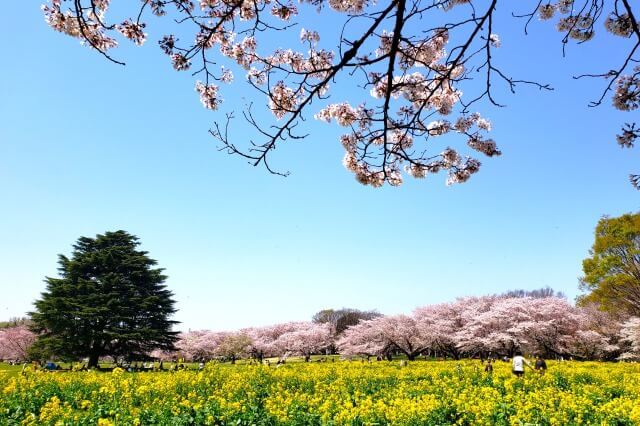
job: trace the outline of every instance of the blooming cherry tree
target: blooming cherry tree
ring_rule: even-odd
[[[186,359],[191,360],[206,359],[210,359],[218,355],[218,348],[221,343],[229,334],[228,332],[217,332],[205,330],[199,330],[180,334],[179,339],[175,346],[179,354]]]
[[[14,360],[23,361],[28,359],[28,353],[29,349],[36,339],[36,335],[23,325],[20,325],[0,330],[0,360]]]
[[[632,317],[623,324],[620,333],[622,339],[630,344],[629,350],[622,355],[622,358],[627,359],[636,359],[640,358],[640,317]]]
[[[170,361],[176,358],[177,353],[174,351],[170,351],[158,349],[155,349],[149,353],[149,355],[152,359],[164,362]]]
[[[246,334],[242,332],[234,332],[225,334],[219,342],[215,349],[215,355],[222,356],[230,360],[232,364],[237,360],[249,354],[252,342],[250,337]]]
[[[467,327],[468,322],[466,305],[467,299],[461,299],[452,303],[444,303],[424,306],[416,309],[413,314],[417,321],[420,329],[423,336],[428,337],[432,344],[430,348],[435,354],[439,354],[457,359],[460,358],[465,351],[476,352],[468,346],[470,341],[465,339],[465,335],[469,330]]]
[[[622,347],[621,342],[622,336],[620,335],[623,317],[616,316],[610,312],[602,310],[597,304],[588,304],[577,309],[577,317],[579,324],[578,329],[575,334],[569,337],[568,342],[569,350],[573,355],[583,359],[613,359],[620,354]]]
[[[406,355],[409,360],[413,360],[424,351],[429,348],[432,343],[430,336],[423,333],[414,317],[405,315],[380,317],[362,322],[347,329],[342,337],[338,342],[338,347],[344,355],[385,355],[397,351]]]
[[[371,320],[367,320],[346,329],[339,340],[335,343],[339,352],[344,355],[349,356],[382,356],[387,354],[391,349],[391,343],[386,340],[382,334],[378,326],[378,322]]]
[[[295,322],[290,322],[261,327],[248,328],[241,331],[251,338],[251,343],[249,351],[253,357],[261,361],[266,357],[282,356],[284,351],[278,339],[283,335],[287,333],[291,333],[299,329],[301,323]]]
[[[333,343],[331,330],[329,324],[321,324],[310,322],[302,322],[296,324],[296,328],[281,335],[274,343],[274,347],[279,348],[280,355],[304,355],[305,361],[309,361],[311,355],[322,353]]]
[[[604,312],[574,307],[563,298],[554,296],[538,298],[531,297],[486,296],[463,298],[451,303],[444,303],[420,307],[410,316],[401,315],[374,319],[349,328],[338,342],[339,351],[346,355],[381,355],[399,351],[412,360],[419,354],[427,352],[456,358],[492,354],[512,355],[517,348],[529,352],[539,352],[547,356],[572,356],[585,359],[610,358],[619,348],[616,343],[619,326],[613,317]]]

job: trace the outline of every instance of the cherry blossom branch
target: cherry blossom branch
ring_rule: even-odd
[[[106,51],[117,46],[116,40],[108,35],[116,32],[140,46],[146,39],[144,17],[149,13],[158,16],[166,15],[168,6],[175,7],[173,23],[195,27],[195,41],[183,44],[173,35],[165,35],[158,43],[177,71],[192,70],[192,75],[203,79],[194,85],[204,107],[217,112],[223,102],[218,82],[229,83],[235,80],[231,68],[239,66],[246,74],[248,84],[266,99],[266,106],[276,119],[275,124],[265,124],[254,115],[255,104],[251,101],[243,112],[244,119],[254,130],[258,139],[249,138],[245,148],[230,140],[230,127],[234,114],[228,113],[210,129],[210,134],[221,143],[220,150],[243,157],[255,166],[263,164],[269,172],[286,176],[289,172],[277,172],[266,160],[280,142],[305,138],[306,134],[299,132],[314,101],[326,100],[332,95],[331,86],[343,75],[374,98],[373,108],[364,101],[355,107],[345,101],[327,105],[313,116],[317,119],[337,123],[348,131],[339,139],[345,150],[344,165],[361,183],[377,187],[384,184],[399,185],[403,182],[403,171],[417,179],[446,170],[448,184],[464,182],[480,169],[480,162],[449,147],[437,153],[431,139],[452,132],[466,139],[467,148],[490,157],[501,155],[494,141],[484,136],[491,128],[489,121],[470,110],[470,106],[485,99],[488,104],[502,106],[491,92],[497,80],[504,82],[513,94],[518,85],[531,85],[541,90],[553,90],[549,85],[511,77],[493,62],[500,44],[499,36],[493,32],[497,0],[486,0],[482,13],[472,0],[390,0],[381,6],[367,0],[301,0],[321,10],[325,7],[345,17],[337,45],[337,53],[317,47],[321,36],[315,31],[302,29],[299,37],[308,50],[306,54],[293,49],[262,52],[258,45],[260,40],[279,31],[290,31],[297,22],[298,6],[278,0],[199,0],[199,10],[192,0],[143,0],[134,17],[112,25],[104,19],[110,0],[78,0],[48,0],[50,4],[43,6],[46,22],[56,30],[82,40],[113,62],[119,63]],[[615,85],[614,106],[624,110],[636,109],[640,103],[640,67],[630,75],[623,75],[637,60],[640,32],[629,0],[613,0],[612,12],[604,23],[612,34],[638,39],[620,68],[604,74],[580,75],[606,77],[610,81],[599,100],[591,103],[598,106]],[[525,32],[536,13],[544,20],[559,12],[558,30],[563,32],[563,53],[570,38],[584,43],[593,37],[595,24],[605,12],[606,0],[584,0],[577,8],[574,0],[559,0],[545,4],[537,0],[534,12],[514,17],[527,18]],[[468,7],[468,15],[459,12],[455,20],[425,29],[423,23],[443,12]],[[473,80],[472,71],[483,71],[480,86],[463,99],[461,88]],[[638,136],[635,127],[626,127],[617,138],[630,147]],[[354,40],[347,40],[348,29],[359,30]],[[450,37],[461,42],[446,51]],[[70,10],[61,10],[63,4],[71,4]],[[210,53],[214,47],[219,48],[219,54]],[[458,115],[454,121],[447,118],[454,113]]]

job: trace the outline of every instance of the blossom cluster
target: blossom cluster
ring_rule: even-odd
[[[146,40],[147,34],[143,32],[145,24],[141,24],[132,22],[126,19],[124,22],[117,26],[118,31],[124,36],[128,39],[132,41],[139,46],[143,45]]]
[[[615,35],[626,38],[632,34],[633,30],[633,24],[631,19],[628,14],[619,14],[615,12],[609,15],[604,22],[606,30]]]
[[[357,14],[363,12],[364,8],[369,4],[369,0],[329,0],[329,6],[334,10],[338,12],[348,13],[353,14]]]
[[[365,109],[364,105],[354,108],[346,102],[338,104],[331,104],[320,110],[314,117],[318,120],[324,121],[330,123],[333,118],[341,126],[346,127],[354,125],[357,122],[360,128],[365,128],[369,126],[371,122],[371,117],[372,111]]]
[[[548,20],[554,17],[556,11],[563,15],[569,15],[560,17],[556,27],[558,31],[567,33],[569,37],[578,41],[584,42],[592,39],[595,33],[593,28],[595,19],[591,11],[581,12],[575,15],[573,8],[574,4],[574,0],[560,0],[556,3],[541,4],[538,8],[538,15],[541,20]]]
[[[640,128],[638,128],[633,124],[626,124],[622,129],[622,133],[616,136],[619,145],[624,148],[632,148],[635,142],[640,136]]]
[[[46,23],[53,29],[66,35],[86,41],[90,47],[104,52],[119,45],[116,40],[106,35],[104,26],[102,22],[104,15],[108,8],[109,4],[109,0],[94,1],[94,8],[81,20],[69,10],[61,11],[61,0],[51,0],[50,5],[44,4],[42,8],[45,18]]]
[[[281,119],[288,113],[293,111],[296,107],[299,101],[299,99],[293,90],[285,85],[283,81],[279,81],[272,89],[270,93],[269,107],[277,119]]]
[[[218,92],[219,87],[213,84],[206,85],[199,81],[196,84],[195,90],[200,94],[200,98],[201,102],[205,108],[212,110],[217,110],[222,100],[219,95]]]
[[[634,71],[634,75],[624,75],[619,77],[616,82],[616,89],[613,98],[613,104],[615,108],[624,111],[629,111],[637,109],[640,105],[640,66],[636,66],[633,71]]]
[[[401,172],[403,162],[405,171],[413,177],[422,178],[431,173],[447,170],[449,174],[446,184],[463,183],[479,170],[480,162],[472,158],[463,158],[453,148],[448,148],[438,156],[426,158],[415,157],[410,151],[420,137],[438,136],[454,131],[467,134],[469,147],[488,156],[500,155],[495,142],[482,136],[479,131],[491,131],[491,124],[478,114],[462,115],[454,125],[443,119],[425,123],[420,116],[435,114],[446,116],[452,113],[463,93],[455,86],[464,73],[464,66],[460,64],[439,64],[446,54],[444,48],[449,39],[448,30],[435,30],[428,38],[418,42],[399,42],[397,59],[403,73],[390,78],[385,73],[369,72],[370,94],[374,99],[397,103],[399,120],[379,119],[374,109],[366,109],[363,105],[355,109],[347,103],[329,104],[314,117],[327,122],[335,119],[340,126],[352,126],[352,132],[341,136],[342,144],[346,151],[343,161],[344,166],[353,173],[358,182],[376,187],[382,186],[386,182],[393,186],[400,185],[403,181]],[[393,50],[394,36],[393,32],[382,32],[376,52],[377,57],[385,57]],[[372,165],[371,154],[375,147],[381,151],[382,166]],[[491,43],[497,47],[500,42],[496,35],[492,35]],[[383,130],[375,127],[377,123],[386,121]],[[473,125],[477,129],[470,132]],[[409,72],[412,67],[415,71]]]

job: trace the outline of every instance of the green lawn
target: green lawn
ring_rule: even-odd
[[[18,375],[22,370],[22,364],[16,365],[10,365],[5,362],[0,362],[0,375],[6,374],[10,377]],[[310,362],[316,362],[323,360],[326,362],[331,362],[332,358],[336,361],[340,359],[339,355],[328,355],[330,356],[312,355]],[[198,370],[198,362],[186,362],[181,364],[189,370]],[[304,363],[304,357],[290,357],[285,361],[288,363]],[[63,370],[70,370],[72,367],[72,363],[56,362]],[[169,362],[164,362],[163,365],[164,369],[168,371],[172,369],[175,363]],[[100,363],[101,368],[108,369],[113,368],[115,364]],[[264,362],[268,361],[272,364],[276,364],[279,358],[266,358]],[[250,360],[242,359],[235,362],[238,364],[243,364],[250,363]],[[157,368],[158,364],[156,361],[155,365]],[[137,364],[142,364],[141,362]]]
[[[9,365],[8,363],[0,362],[0,374],[7,374],[9,377],[14,376],[19,374],[22,369],[22,365]]]

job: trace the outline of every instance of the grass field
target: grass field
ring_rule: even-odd
[[[7,363],[0,362],[0,375],[5,375],[6,377],[10,377],[18,375],[22,369],[22,365],[10,365]]]
[[[6,362],[0,362],[0,374],[5,374],[5,377],[10,377],[18,375],[23,369],[22,364],[16,365],[11,365]],[[316,362],[320,360],[327,361],[340,361],[340,355],[321,356],[319,355],[313,355],[311,358],[311,362]],[[191,370],[195,371],[199,369],[199,363],[195,362],[185,362],[180,364],[185,370]],[[55,362],[64,370],[69,370],[73,369],[74,363]],[[304,357],[289,357],[286,362],[290,364],[293,363],[300,363],[304,362]],[[163,362],[163,368],[168,371],[174,369],[177,364],[172,362]],[[107,370],[113,369],[117,365],[110,363],[100,363],[100,368]],[[277,358],[265,358],[264,363],[268,362],[275,365],[279,359]],[[248,360],[242,359],[235,362],[238,365],[243,365],[253,363]],[[159,363],[155,361],[155,366],[158,367]],[[82,365],[82,363],[75,363],[76,366]],[[143,364],[141,362],[134,364]]]
[[[31,372],[16,374],[14,369],[0,375],[0,424],[47,425],[329,425],[577,425],[640,425],[640,363],[549,362],[549,370],[544,376],[529,370],[522,380],[513,376],[508,363],[497,363],[493,374],[485,373],[479,361],[463,361],[416,361],[404,366],[397,362],[360,362],[288,363],[282,366],[210,364],[201,372],[193,371],[128,373],[118,369],[110,373],[88,372]]]

